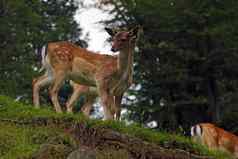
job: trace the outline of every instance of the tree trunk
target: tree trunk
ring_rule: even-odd
[[[216,79],[213,78],[215,77],[209,77],[207,81],[207,85],[208,101],[209,105],[210,105],[208,110],[208,114],[212,116],[211,117],[212,122],[216,123],[220,121],[220,108],[217,102],[217,86]]]

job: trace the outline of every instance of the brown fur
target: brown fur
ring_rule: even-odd
[[[120,52],[118,57],[107,55],[98,54],[79,47],[71,43],[67,42],[59,42],[49,43],[48,46],[46,60],[49,63],[50,67],[48,72],[52,72],[53,80],[46,76],[38,78],[37,82],[33,85],[33,102],[35,105],[39,105],[38,99],[40,86],[41,87],[47,83],[53,84],[50,93],[51,99],[55,108],[57,112],[62,112],[61,108],[59,104],[57,95],[58,91],[62,84],[65,79],[69,79],[77,83],[78,91],[74,92],[71,98],[67,104],[67,110],[72,112],[72,106],[75,101],[81,93],[86,93],[90,92],[90,88],[96,88],[96,93],[93,93],[94,94],[92,99],[95,99],[95,94],[99,95],[101,98],[102,104],[104,108],[105,115],[107,119],[113,119],[115,115],[119,117],[120,111],[120,105],[123,94],[131,84],[132,80],[133,53],[135,44],[134,37],[137,33],[137,29],[129,32],[124,31],[117,33],[113,36],[113,44],[112,48]],[[83,108],[88,111],[89,113],[89,108]]]
[[[195,135],[193,138],[196,142],[200,142],[205,145],[208,146],[209,149],[216,149],[223,150],[229,152],[235,156],[237,159],[238,157],[238,137],[235,135],[221,128],[215,126],[215,125],[208,123],[200,123],[202,124],[198,124],[202,129],[202,135],[200,136]]]

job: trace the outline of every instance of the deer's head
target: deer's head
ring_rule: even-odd
[[[131,44],[135,43],[137,38],[138,34],[139,27],[138,26],[128,31],[121,31],[119,32],[109,28],[105,28],[105,29],[108,33],[111,37],[112,35],[112,46],[111,51],[115,52],[120,51],[120,50],[130,46],[130,44]]]

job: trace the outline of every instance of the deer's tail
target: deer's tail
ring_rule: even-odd
[[[43,46],[40,53],[41,55],[41,65],[40,72],[44,70],[45,69],[47,69],[47,58],[46,60],[48,45],[47,44]]]
[[[203,133],[202,126],[198,124],[196,125],[191,127],[191,136],[202,136],[202,131]]]

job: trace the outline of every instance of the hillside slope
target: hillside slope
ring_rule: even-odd
[[[50,159],[62,159],[67,158],[74,159],[72,156],[76,153],[82,153],[81,150],[85,150],[97,159],[109,158],[107,159],[147,159],[151,158],[156,159],[188,159],[192,158],[197,159],[208,159],[210,158],[225,159],[231,158],[226,154],[220,152],[210,151],[203,147],[193,143],[187,138],[177,135],[158,132],[135,125],[126,126],[124,122],[90,120],[78,114],[74,115],[68,114],[56,114],[55,112],[48,109],[36,109],[29,105],[25,105],[15,101],[8,97],[0,96],[0,159],[28,159],[32,158],[37,159],[49,158]]]

